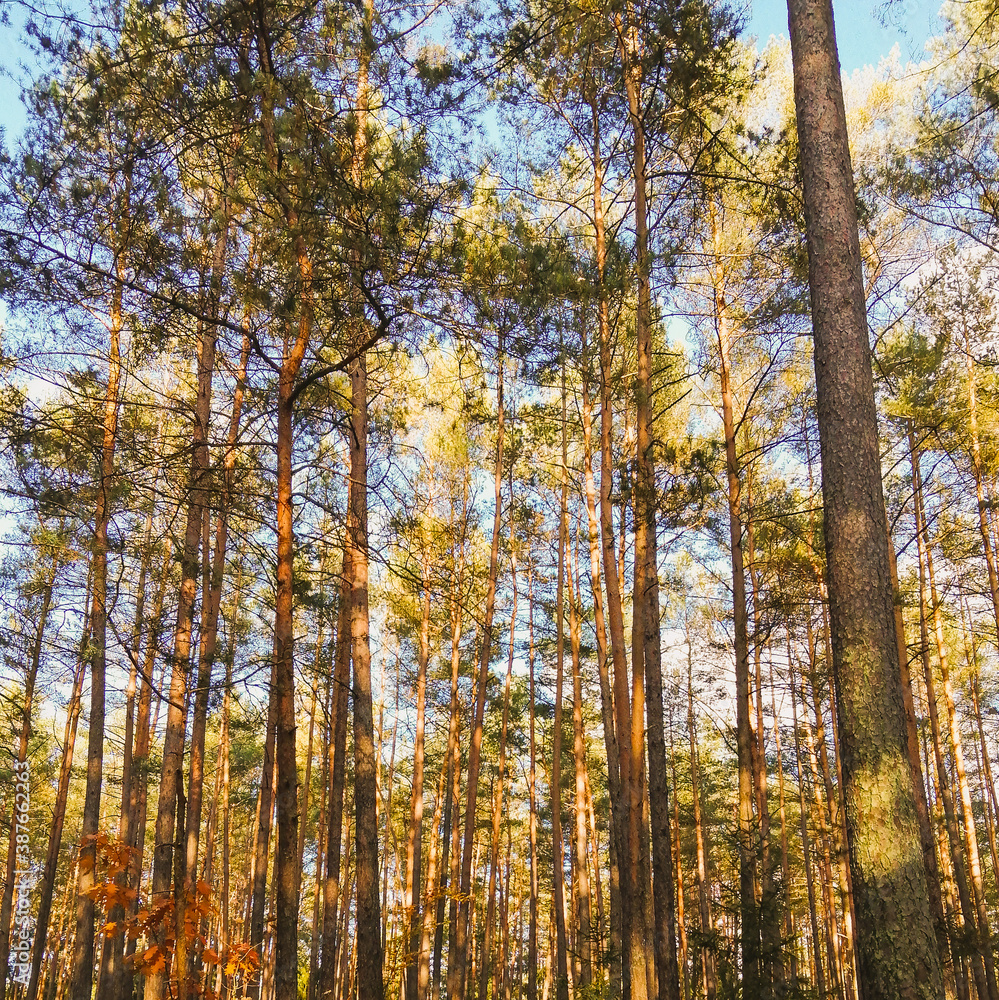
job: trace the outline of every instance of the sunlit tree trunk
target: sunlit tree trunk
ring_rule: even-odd
[[[788,0],[796,111],[802,166],[822,469],[832,646],[854,899],[857,913],[859,984],[864,1000],[939,998],[943,986],[921,852],[912,780],[906,755],[905,723],[887,556],[887,534],[854,186],[833,21],[831,0]]]

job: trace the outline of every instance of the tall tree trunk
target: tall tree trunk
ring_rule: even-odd
[[[623,24],[618,16],[619,44],[633,137],[634,212],[638,299],[636,316],[637,372],[635,384],[637,465],[634,500],[635,569],[634,573],[635,611],[639,641],[633,648],[633,701],[632,705],[629,838],[633,901],[645,898],[637,880],[638,867],[634,854],[642,791],[639,779],[645,754],[645,741],[641,723],[643,701],[648,729],[648,783],[651,829],[654,917],[654,961],[660,997],[664,1000],[680,1000],[674,917],[674,890],[664,722],[656,522],[656,494],[653,446],[651,260],[648,243],[648,214],[642,74],[637,23]],[[640,975],[634,963],[647,961],[636,908],[631,923],[632,1000],[644,1000],[643,991],[633,992]]]
[[[759,912],[756,899],[757,863],[757,840],[753,816],[754,784],[753,768],[754,742],[750,718],[751,708],[747,594],[745,580],[741,500],[742,488],[737,450],[730,356],[731,342],[730,320],[725,296],[723,271],[719,265],[713,281],[714,315],[719,348],[723,430],[725,439],[730,551],[732,570],[733,623],[735,652],[738,782],[738,843],[743,986],[747,996],[756,996],[771,986],[761,981]],[[713,202],[711,208],[713,234],[717,259],[721,261],[718,224]]]
[[[210,552],[210,511],[207,501],[203,511],[203,545],[202,623],[200,628],[198,670],[194,694],[185,839],[185,871],[183,899],[190,904],[197,899],[199,841],[202,815],[204,761],[209,699],[212,675],[217,654],[217,635],[228,543],[228,526],[233,492],[236,454],[245,380],[250,350],[250,338],[244,333],[223,463],[223,486],[216,521],[214,551]],[[213,265],[213,289],[221,279],[228,229],[228,221],[225,232],[220,236]],[[191,955],[186,969],[177,968],[178,981],[186,974],[192,991],[198,986],[192,978],[201,965],[200,956]],[[187,988],[181,987],[180,1000],[186,996]]]
[[[940,881],[924,778],[920,762],[918,731],[912,689],[908,648],[902,611],[894,543],[889,537],[888,545],[889,567],[894,597],[894,609],[902,691],[906,717],[906,749],[913,780],[921,846],[929,893],[929,900],[936,933],[941,964],[945,973],[950,956],[947,926],[943,908]]]
[[[172,542],[167,538],[160,549],[162,564],[140,672],[142,684],[140,688],[136,712],[135,742],[132,757],[132,779],[130,783],[129,816],[125,840],[130,852],[125,884],[130,896],[127,911],[128,918],[133,920],[139,909],[139,896],[148,814],[149,761],[152,726],[151,721],[154,672],[161,632],[165,597],[172,566]],[[124,963],[134,952],[137,940],[130,938],[125,943],[123,963],[126,979],[126,991],[128,973]]]
[[[611,332],[607,291],[604,277],[606,261],[604,214],[602,202],[602,172],[598,132],[594,138],[594,211],[599,304],[600,410],[600,531],[604,578],[607,591],[607,617],[613,673],[613,705],[619,765],[618,797],[611,802],[616,863],[621,888],[617,896],[620,905],[620,995],[626,1000],[631,1000],[630,954],[632,913],[638,901],[633,899],[626,884],[631,868],[628,837],[631,776],[631,698],[629,689],[621,589],[623,576],[619,574],[614,526],[613,484],[614,472],[613,449],[613,384]],[[640,994],[632,1000],[645,1000]],[[612,990],[615,975],[612,970]]]
[[[78,866],[75,939],[72,953],[71,1000],[90,1000],[94,972],[95,902],[92,891],[96,884],[97,838],[99,827],[103,766],[108,598],[107,573],[108,551],[108,531],[112,510],[112,491],[115,477],[114,458],[118,429],[121,372],[120,339],[123,326],[123,261],[119,252],[116,261],[117,278],[110,308],[108,374],[105,398],[100,470],[94,519],[92,587],[89,651],[91,686],[86,787],[81,830],[80,862]]]
[[[443,902],[444,885],[438,869],[445,868],[440,863],[443,848],[447,845],[447,822],[441,830],[442,816],[445,810],[445,801],[450,801],[447,781],[450,769],[450,756],[447,755],[442,766],[437,788],[428,857],[426,888],[426,898],[420,923],[420,936],[417,960],[418,967],[417,1000],[427,1000],[431,984],[431,957],[432,939],[441,923],[438,904]]]
[[[605,561],[614,548],[610,503],[612,471],[610,445],[611,434],[610,365],[610,325],[608,295],[605,278],[606,262],[606,237],[602,196],[603,166],[600,144],[599,107],[595,87],[591,86],[589,97],[593,130],[593,213],[595,234],[598,306],[598,345],[600,365],[601,417],[600,441],[601,455],[601,483],[600,490],[601,520],[598,524],[591,452],[592,424],[588,362],[585,339],[582,346],[583,368],[582,386],[584,449],[584,471],[590,550],[591,587],[593,593],[603,730],[606,750],[613,836],[617,844],[623,843],[626,833],[619,736],[615,729],[615,708],[609,672],[609,660],[614,656],[615,678],[626,674],[622,648],[612,644],[613,650],[609,652],[601,589],[600,549],[603,539]],[[612,907],[611,948],[611,989],[614,996],[621,996],[621,928],[620,924],[621,904],[619,855],[614,852],[610,868]],[[612,635],[617,634],[623,644],[623,624],[619,620],[621,614],[619,581],[614,566],[607,571],[608,596],[611,588],[616,588],[616,601],[607,596]]]
[[[382,970],[383,960],[378,870],[379,858],[377,805],[377,753],[374,738],[368,599],[367,435],[368,430],[366,357],[363,353],[351,367],[352,428],[351,441],[351,481],[354,486],[351,544],[352,581],[351,613],[353,724],[355,772],[354,793],[355,817],[357,956],[357,1000],[383,1000]]]
[[[921,622],[926,623],[926,585],[929,584],[929,606],[936,644],[959,795],[959,810],[951,800],[948,821],[948,829],[955,854],[955,872],[962,903],[966,925],[975,931],[975,946],[978,953],[973,968],[980,997],[997,1000],[997,988],[987,911],[985,906],[978,847],[969,789],[964,765],[962,741],[957,724],[938,594],[935,582],[932,554],[927,528],[924,495],[918,452],[911,427],[909,437],[920,563]],[[943,739],[939,723],[927,642],[924,648],[924,664],[929,708],[940,777],[940,786],[946,809],[950,794],[942,753]],[[960,839],[958,820],[964,824],[964,840]]]
[[[574,841],[577,903],[575,925],[577,929],[576,953],[579,957],[579,977],[576,989],[587,989],[592,983],[590,893],[588,866],[585,735],[583,717],[580,613],[577,609],[578,585],[579,577],[576,573],[577,588],[573,588],[573,575],[569,573],[569,607],[573,686],[573,751],[575,767],[575,834]]]
[[[407,833],[406,860],[406,880],[404,902],[408,930],[407,963],[405,986],[405,1000],[420,1000],[419,979],[422,923],[420,919],[422,850],[424,755],[427,671],[430,657],[430,636],[431,594],[429,554],[424,553],[421,581],[423,594],[419,640],[416,692],[417,717],[413,753],[413,771],[409,827]]]
[[[529,713],[529,759],[528,782],[529,808],[529,854],[530,868],[527,1000],[537,1000],[539,871],[538,846],[538,823],[536,789],[536,727],[535,666],[533,564],[529,556],[528,561],[528,654],[529,689],[528,705]]]
[[[72,691],[67,709],[62,757],[45,862],[40,882],[41,888],[38,904],[31,972],[25,996],[30,1000],[36,1000],[38,995],[41,969],[46,950],[53,895],[55,890],[59,851],[61,846],[78,723],[82,704],[82,689],[86,663],[84,654],[89,638],[89,621],[85,621],[78,662],[74,676]]]
[[[493,969],[493,953],[495,930],[497,877],[499,873],[500,828],[503,809],[504,786],[506,774],[506,751],[509,717],[510,697],[515,648],[514,644],[517,608],[517,569],[513,518],[510,527],[512,600],[510,634],[499,747],[498,772],[493,793],[489,880],[486,899],[482,960],[480,968],[478,1000],[488,1000],[489,977]],[[493,979],[493,1000],[499,1000],[503,981]],[[511,467],[511,500],[513,495],[512,471]],[[501,968],[506,965],[499,962]]]
[[[860,988],[865,1000],[940,997],[943,987],[921,851],[912,779],[906,755],[905,723],[887,556],[887,534],[854,186],[830,0],[788,0],[798,132],[802,159],[823,486],[832,643],[852,875],[857,918]]]
[[[564,596],[567,535],[568,472],[567,463],[567,412],[565,370],[563,365],[561,402],[561,487],[558,545],[555,621],[556,629],[556,678],[555,682],[551,772],[549,785],[551,813],[553,856],[553,900],[555,931],[555,978],[556,1000],[569,1000],[569,980],[563,866],[563,842],[561,818],[561,758],[562,740],[564,656]]]
[[[182,572],[174,637],[166,731],[164,737],[160,783],[158,798],[152,875],[151,902],[153,906],[165,904],[172,898],[182,904],[175,912],[176,923],[183,928],[183,894],[170,892],[177,851],[177,795],[183,784],[183,765],[187,711],[189,662],[191,650],[194,612],[198,586],[199,553],[202,539],[202,519],[208,516],[210,477],[208,440],[211,412],[211,397],[216,345],[216,329],[204,323],[199,333],[197,367],[197,392],[194,417],[192,455],[189,477],[189,499],[181,564]],[[146,1000],[164,1000],[168,994],[169,952],[164,923],[155,934],[153,943],[163,961],[146,978]],[[177,966],[173,971],[179,981],[183,978],[183,966]],[[183,949],[183,940],[175,942],[175,948]]]
[[[27,829],[27,812],[30,799],[30,776],[27,762],[31,733],[31,717],[34,691],[40,662],[43,643],[51,605],[55,580],[59,567],[58,556],[53,552],[48,573],[41,583],[42,597],[30,659],[24,678],[24,697],[21,716],[21,725],[14,777],[16,788],[24,787],[24,793],[18,791],[14,798],[14,808],[10,823],[10,833],[2,903],[0,907],[0,998],[5,995],[11,939],[11,920],[14,892],[20,881],[16,875],[18,868],[18,836]],[[18,958],[16,964],[22,967],[30,966],[30,962]],[[23,793],[25,806],[18,808]]]
[[[250,873],[250,896],[246,940],[255,949],[262,963],[264,959],[266,892],[272,815],[275,763],[276,716],[277,708],[275,699],[269,697],[260,788],[258,792],[254,835],[251,844],[253,852]],[[246,990],[247,1000],[257,1000],[260,996],[260,975],[258,970],[250,975]],[[274,685],[274,661],[272,661],[271,686]]]
[[[795,683],[793,662],[789,656],[789,671],[790,691],[795,742],[795,756],[799,797],[799,820],[802,843],[802,851],[810,916],[815,982],[819,996],[826,995],[824,970],[821,957],[820,936],[810,858],[810,851],[806,801],[801,761],[802,758],[796,704]]]
[[[687,627],[688,675],[688,705],[687,720],[690,748],[690,766],[692,805],[696,841],[699,927],[702,939],[701,962],[703,983],[706,1000],[715,1000],[717,976],[715,962],[715,950],[711,945],[711,939],[715,932],[711,914],[711,878],[709,868],[709,851],[702,812],[699,767],[699,755],[697,742],[693,695],[693,653],[690,641],[689,622],[685,622]]]
[[[320,1000],[333,1000],[338,981],[339,903],[342,886],[341,865],[346,767],[346,743],[351,654],[351,610],[353,578],[351,533],[354,506],[353,495],[355,486],[352,479],[348,488],[347,520],[341,577],[342,582],[335,640],[331,731],[328,765],[330,786],[329,790],[326,843],[326,864],[323,894],[322,958],[318,976],[317,994]]]
[[[472,940],[469,933],[470,921],[471,880],[477,797],[486,692],[491,655],[493,623],[498,567],[499,542],[502,513],[501,491],[505,417],[503,395],[503,338],[501,333],[498,353],[496,458],[494,477],[494,514],[486,595],[476,686],[476,696],[471,739],[468,752],[466,797],[457,918],[454,957],[448,964],[448,993],[450,1000],[464,1000]]]

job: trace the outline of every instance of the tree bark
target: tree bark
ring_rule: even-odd
[[[798,132],[802,159],[823,486],[832,643],[850,855],[857,919],[860,986],[865,1000],[910,1000],[942,996],[943,985],[921,851],[912,779],[906,755],[905,722],[887,555],[887,530],[882,489],[877,424],[852,171],[830,0],[788,0]]]

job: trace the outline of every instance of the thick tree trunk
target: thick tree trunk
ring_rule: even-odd
[[[850,854],[857,919],[860,986],[864,1000],[910,1000],[942,996],[943,985],[921,851],[913,786],[906,753],[905,723],[887,556],[887,533],[853,179],[830,0],[788,0],[798,131],[802,159],[822,468],[832,643]]]

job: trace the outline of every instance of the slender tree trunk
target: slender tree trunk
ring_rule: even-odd
[[[534,618],[533,562],[528,558],[528,655],[529,689],[528,707],[529,711],[529,769],[528,773],[530,886],[529,905],[527,1000],[537,1000],[539,871],[538,854],[538,822],[536,792],[536,722]]]
[[[563,870],[563,842],[561,818],[561,757],[563,708],[562,701],[564,666],[564,595],[567,536],[568,471],[567,464],[567,415],[565,373],[563,368],[561,403],[561,490],[558,544],[555,621],[556,625],[556,676],[554,694],[554,707],[550,791],[553,855],[553,899],[555,930],[555,978],[556,1000],[569,1000],[569,979]]]
[[[442,766],[437,788],[428,857],[426,896],[420,926],[421,933],[418,954],[418,979],[417,1000],[427,1000],[431,983],[431,943],[441,921],[438,904],[443,902],[444,887],[438,871],[443,847],[447,845],[447,829],[441,830],[442,817],[445,807],[445,800],[449,800],[447,780],[450,768],[450,756],[447,756]]]
[[[273,799],[277,705],[275,699],[269,698],[261,780],[257,800],[257,808],[250,878],[250,905],[246,939],[251,946],[256,948],[260,961],[264,961],[266,893]],[[246,991],[247,1000],[257,1000],[260,996],[260,976],[258,971],[250,976]],[[272,662],[271,685],[274,686],[274,666]]]
[[[994,984],[994,972],[990,982],[991,950],[978,926],[980,916],[973,897],[968,875],[968,856],[966,852],[966,842],[962,840],[949,776],[944,757],[944,739],[939,718],[938,699],[930,660],[928,618],[932,614],[942,667],[946,660],[939,623],[939,607],[931,573],[932,566],[923,500],[923,493],[918,451],[910,428],[909,440],[919,565],[921,654],[934,753],[938,779],[937,786],[943,809],[950,848],[955,886],[960,904],[961,926],[972,934],[974,953],[970,955],[971,970],[980,1000],[992,999],[991,989]]]
[[[857,917],[860,990],[865,1000],[940,997],[943,987],[920,844],[912,778],[906,755],[905,723],[887,556],[887,533],[853,179],[830,0],[788,0],[799,143],[801,147],[821,453],[832,642],[853,887]]]
[[[497,431],[494,482],[494,515],[483,625],[476,684],[476,698],[467,767],[467,782],[462,853],[454,957],[448,964],[448,993],[450,1000],[464,1000],[472,940],[469,935],[472,863],[478,785],[487,683],[492,644],[493,618],[495,604],[502,505],[501,493],[504,435],[503,368],[504,368],[502,334],[500,338],[497,389]]]
[[[317,990],[320,1000],[333,1000],[338,982],[339,902],[342,886],[341,865],[346,767],[346,743],[351,654],[351,608],[353,579],[351,534],[354,505],[353,496],[355,486],[351,478],[348,493],[347,540],[344,545],[340,602],[336,631],[332,702],[333,706],[328,766],[330,781],[326,843],[326,868],[323,891],[322,961],[320,965]]]
[[[191,650],[194,612],[198,587],[199,554],[202,534],[202,519],[208,516],[210,477],[208,438],[211,413],[211,397],[216,345],[215,327],[203,323],[198,340],[197,385],[191,466],[189,477],[189,499],[181,565],[182,571],[174,636],[166,730],[163,744],[161,777],[158,797],[152,877],[151,902],[154,907],[175,899],[175,924],[184,927],[183,893],[171,892],[171,877],[176,867],[174,854],[184,854],[177,849],[178,831],[183,829],[177,822],[177,795],[183,784],[183,765],[187,711],[189,662]],[[171,975],[165,923],[155,932],[153,943],[163,960],[146,978],[146,1000],[165,1000],[168,994],[168,979]],[[183,939],[176,942],[178,964],[172,970],[178,980],[183,980]]]
[[[807,810],[801,762],[802,758],[797,716],[793,662],[789,657],[790,691],[795,742],[795,756],[799,794],[799,819],[807,893],[808,897],[816,987],[819,996],[826,996],[825,980],[820,947],[820,936],[813,880],[811,869]]]
[[[42,597],[30,659],[24,680],[24,695],[15,779],[15,788],[23,783],[28,791],[15,794],[13,812],[10,823],[9,844],[2,902],[0,906],[0,998],[5,995],[11,939],[11,917],[13,906],[14,889],[18,884],[18,837],[22,827],[17,816],[25,813],[17,808],[21,793],[30,801],[30,776],[26,765],[31,735],[31,718],[33,698],[45,633],[52,601],[54,583],[59,567],[58,557],[53,553],[48,574],[41,584]],[[16,965],[28,965],[18,957]]]
[[[598,304],[600,372],[600,531],[604,577],[607,593],[607,617],[613,673],[613,701],[616,741],[619,762],[617,786],[619,795],[611,804],[614,835],[615,869],[620,882],[619,890],[615,895],[620,905],[619,937],[620,981],[616,982],[618,962],[612,966],[612,992],[630,1000],[630,957],[632,912],[637,903],[624,886],[630,869],[628,834],[631,745],[631,706],[625,643],[620,574],[618,568],[612,497],[614,469],[612,445],[613,435],[613,371],[608,296],[604,277],[606,262],[604,212],[602,202],[602,169],[599,148],[599,132],[594,133],[594,214],[598,284]],[[595,102],[592,107],[595,125],[599,124]],[[645,1000],[640,994],[632,1000]]]
[[[579,972],[578,989],[587,989],[592,983],[590,891],[588,867],[585,736],[584,732],[580,624],[577,603],[579,577],[576,573],[577,587],[574,591],[572,573],[568,577],[569,589],[570,631],[573,683],[573,716],[575,779],[575,835],[574,839],[577,901],[576,916],[577,939],[576,952],[579,957]]]
[[[714,316],[719,347],[723,429],[725,439],[732,578],[733,620],[735,650],[738,782],[739,891],[741,924],[743,986],[747,996],[762,995],[761,990],[771,988],[761,980],[759,913],[756,900],[757,863],[757,840],[753,812],[754,787],[753,766],[753,737],[750,716],[751,709],[747,595],[745,581],[741,500],[742,488],[737,450],[730,359],[731,340],[730,321],[725,297],[723,273],[719,267],[714,279]],[[712,226],[717,249],[720,236],[712,205]],[[720,250],[716,249],[716,256],[721,259]]]
[[[632,706],[629,835],[629,848],[632,876],[631,889],[636,906],[631,923],[632,1000],[645,1000],[640,986],[636,994],[635,986],[641,976],[635,960],[645,952],[636,903],[644,897],[636,878],[639,869],[633,851],[638,844],[636,836],[642,789],[639,779],[646,750],[640,711],[644,701],[648,731],[648,773],[652,852],[654,919],[654,955],[659,994],[663,1000],[680,1000],[674,916],[674,891],[664,723],[656,521],[656,494],[653,446],[651,261],[648,244],[648,215],[642,75],[637,23],[624,27],[618,16],[618,35],[634,143],[633,156],[634,204],[638,305],[636,314],[637,374],[635,383],[637,466],[634,500],[635,571],[634,575],[635,611],[639,642],[633,649],[633,702]]]
[[[123,262],[119,253],[116,261],[117,277],[110,310],[108,375],[104,405],[103,437],[93,536],[92,602],[89,651],[91,686],[86,787],[82,818],[80,860],[78,867],[75,938],[72,955],[71,1000],[90,1000],[94,972],[95,902],[92,891],[96,884],[97,838],[99,827],[103,765],[108,597],[107,575],[108,533],[112,510],[112,491],[115,477],[114,458],[118,429],[121,371],[120,338],[123,327]]]
[[[715,951],[711,944],[711,938],[715,932],[711,914],[711,878],[709,868],[709,851],[702,813],[699,768],[699,756],[697,743],[693,696],[693,651],[690,643],[688,622],[687,640],[688,660],[688,708],[687,719],[690,747],[690,766],[692,805],[696,841],[699,924],[703,945],[701,952],[701,962],[703,983],[706,1000],[715,1000],[717,976],[715,964]]]
[[[407,964],[405,986],[405,1000],[420,1000],[419,980],[421,945],[421,929],[420,910],[421,892],[423,793],[424,765],[424,748],[427,672],[430,656],[430,637],[431,595],[429,554],[424,555],[421,584],[423,595],[419,641],[416,693],[417,715],[413,754],[413,771],[409,827],[407,833],[406,860],[406,881],[404,902],[408,931]]]
[[[149,773],[150,769],[151,717],[155,662],[158,651],[166,590],[172,567],[172,545],[168,538],[161,547],[162,568],[154,602],[152,618],[149,626],[140,674],[142,683],[138,698],[134,748],[132,756],[132,779],[130,783],[129,817],[126,838],[130,853],[125,883],[130,896],[127,912],[129,919],[134,919],[139,907],[139,893],[147,825]],[[134,954],[136,940],[130,937],[125,944],[123,962]]]
[[[490,973],[493,967],[493,950],[495,929],[496,887],[499,863],[500,833],[506,772],[506,752],[513,667],[515,655],[515,638],[518,594],[517,589],[517,570],[514,523],[511,517],[510,530],[512,603],[510,632],[499,749],[498,770],[493,796],[489,884],[487,892],[484,928],[483,953],[479,979],[479,1000],[487,1000]],[[503,982],[493,979],[493,1000],[499,1000]],[[513,496],[512,466],[510,480],[511,500]]]
[[[941,964],[945,973],[950,956],[947,926],[942,903],[940,881],[924,778],[920,762],[917,722],[913,699],[908,649],[901,604],[894,543],[888,538],[889,569],[893,587],[896,634],[899,657],[901,685],[906,716],[906,748],[914,787],[921,846],[929,893],[929,900],[936,933]]]
[[[357,980],[358,1000],[383,1000],[382,970],[383,960],[378,870],[379,858],[377,804],[377,753],[374,738],[368,603],[367,442],[368,425],[366,357],[362,354],[351,368],[352,412],[351,457],[351,481],[354,486],[351,545],[352,585],[351,611],[353,724],[355,772],[354,792],[355,816],[357,955]]]
[[[86,663],[83,653],[89,639],[89,622],[85,622],[79,660],[74,676],[72,691],[67,711],[62,757],[45,862],[40,882],[41,890],[39,897],[31,973],[25,996],[30,1000],[37,1000],[42,963],[45,956],[52,902],[55,886],[59,852],[61,846],[78,723],[82,704],[82,689]]]

